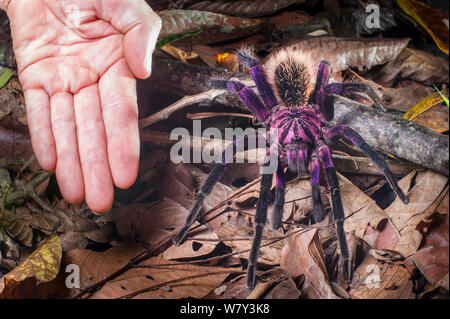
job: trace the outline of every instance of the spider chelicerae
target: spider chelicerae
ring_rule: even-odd
[[[278,165],[275,173],[264,173],[261,178],[260,193],[256,208],[254,237],[248,261],[247,276],[247,285],[252,289],[256,282],[256,268],[268,207],[273,176],[276,175],[276,182],[274,206],[270,221],[271,226],[275,229],[280,228],[285,198],[285,166],[295,173],[307,172],[309,166],[313,206],[312,217],[316,223],[324,219],[324,209],[321,201],[319,179],[321,165],[325,173],[332,203],[333,218],[337,232],[337,237],[343,264],[343,277],[350,282],[352,273],[349,250],[344,230],[344,211],[341,199],[338,180],[328,144],[333,141],[344,137],[356,146],[382,170],[389,184],[404,204],[408,204],[408,199],[398,185],[396,180],[382,156],[371,148],[356,131],[345,125],[332,126],[328,122],[332,120],[334,115],[334,95],[345,95],[349,93],[364,92],[370,96],[378,107],[382,107],[381,102],[370,86],[363,83],[329,83],[331,64],[325,60],[320,63],[314,85],[313,70],[314,62],[312,58],[303,54],[297,50],[286,48],[278,51],[268,58],[263,67],[252,50],[244,49],[237,53],[239,62],[247,66],[259,92],[261,99],[248,87],[238,81],[230,80],[213,80],[211,86],[218,88],[225,88],[235,92],[260,122],[268,128],[276,129],[277,144],[267,140],[267,164],[271,155],[278,156]],[[205,199],[210,194],[215,183],[219,180],[227,165],[235,154],[237,149],[249,150],[248,138],[235,139],[228,147],[233,149],[223,152],[221,163],[216,164],[196,195],[194,203],[184,225],[173,239],[175,245],[182,244],[192,224],[197,220]]]

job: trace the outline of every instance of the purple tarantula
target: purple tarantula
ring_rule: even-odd
[[[350,282],[352,272],[348,246],[343,226],[345,217],[340,194],[339,185],[328,142],[344,137],[362,150],[384,173],[391,187],[404,204],[408,204],[408,199],[399,187],[396,180],[382,156],[371,148],[356,131],[344,125],[330,126],[327,122],[334,118],[334,94],[339,95],[355,92],[366,92],[380,108],[381,103],[371,87],[362,83],[328,83],[332,68],[328,61],[322,61],[319,66],[314,87],[313,62],[311,58],[291,49],[282,49],[270,57],[265,64],[265,71],[252,51],[246,49],[238,52],[238,60],[247,66],[263,101],[249,88],[235,80],[212,80],[212,87],[226,88],[238,94],[240,98],[261,123],[267,127],[277,129],[278,138],[277,149],[268,146],[267,159],[275,150],[278,158],[274,207],[270,222],[274,229],[280,228],[285,196],[285,181],[284,170],[286,166],[294,173],[306,172],[309,165],[313,205],[312,217],[317,222],[324,219],[324,210],[321,202],[319,181],[320,164],[324,170],[332,201],[332,208],[339,246],[343,262],[344,278]],[[194,204],[184,225],[173,239],[175,246],[182,243],[192,225],[197,219],[205,199],[211,192],[214,185],[220,178],[226,166],[235,154],[238,147],[243,145],[245,150],[250,149],[247,137],[233,141],[230,145],[232,152],[225,150],[222,156],[222,162],[215,165],[196,195]],[[255,234],[248,262],[247,275],[247,285],[252,289],[256,282],[255,270],[262,238],[263,228],[266,222],[270,191],[273,176],[272,172],[262,176],[255,218]]]

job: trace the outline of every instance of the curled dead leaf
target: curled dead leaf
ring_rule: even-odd
[[[44,283],[55,279],[58,274],[60,266],[62,254],[62,250],[59,237],[55,234],[50,237],[22,263],[9,273],[0,279],[0,297],[9,298],[16,288],[19,287],[22,282],[31,277],[35,278],[38,283]]]

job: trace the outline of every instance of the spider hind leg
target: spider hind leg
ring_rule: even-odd
[[[260,192],[257,204],[255,219],[255,233],[248,261],[247,276],[247,286],[252,289],[255,287],[256,281],[256,267],[262,239],[264,226],[266,222],[269,199],[270,188],[272,184],[272,180],[273,174],[263,174],[260,185]]]
[[[276,180],[275,199],[273,211],[270,220],[270,224],[273,229],[278,229],[281,225],[282,218],[285,201],[285,189],[286,185],[284,171],[280,161],[276,173]]]
[[[314,223],[321,222],[324,218],[325,214],[323,206],[320,195],[320,161],[315,151],[311,157],[311,165],[310,182],[312,190],[312,194],[313,208],[312,215]]]

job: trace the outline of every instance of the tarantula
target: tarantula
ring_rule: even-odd
[[[332,161],[331,152],[328,144],[332,141],[344,137],[360,149],[382,170],[389,184],[404,204],[408,204],[408,199],[399,187],[396,180],[382,156],[371,148],[357,132],[345,125],[330,126],[327,122],[334,118],[334,94],[339,95],[356,92],[367,92],[376,104],[380,103],[370,86],[362,83],[329,83],[331,68],[329,61],[322,61],[318,68],[315,86],[313,75],[313,59],[295,50],[287,48],[280,50],[269,58],[263,67],[252,50],[245,49],[238,52],[238,58],[241,63],[247,66],[263,101],[249,88],[240,82],[232,80],[212,80],[212,87],[226,88],[236,93],[260,122],[269,128],[276,128],[278,140],[277,148],[272,147],[274,143],[267,141],[269,146],[267,156],[273,155],[274,148],[278,157],[274,206],[270,222],[274,229],[280,228],[285,196],[285,179],[284,170],[286,166],[294,173],[307,172],[309,166],[313,206],[312,217],[317,222],[324,219],[324,210],[321,202],[319,181],[320,164],[324,170],[332,201],[332,209],[343,266],[343,276],[349,282],[352,274],[348,245],[343,227],[345,218],[336,171]],[[246,137],[232,141],[232,152],[223,152],[221,163],[216,164],[196,195],[194,203],[184,225],[173,239],[175,245],[182,244],[191,226],[197,219],[205,199],[211,192],[214,185],[220,178],[230,160],[235,154],[238,147],[243,145],[246,151],[250,147]],[[255,234],[248,262],[247,275],[247,285],[252,289],[256,282],[255,270],[262,238],[263,228],[266,222],[270,191],[272,183],[273,173],[262,175],[259,198],[257,202],[255,221]]]

